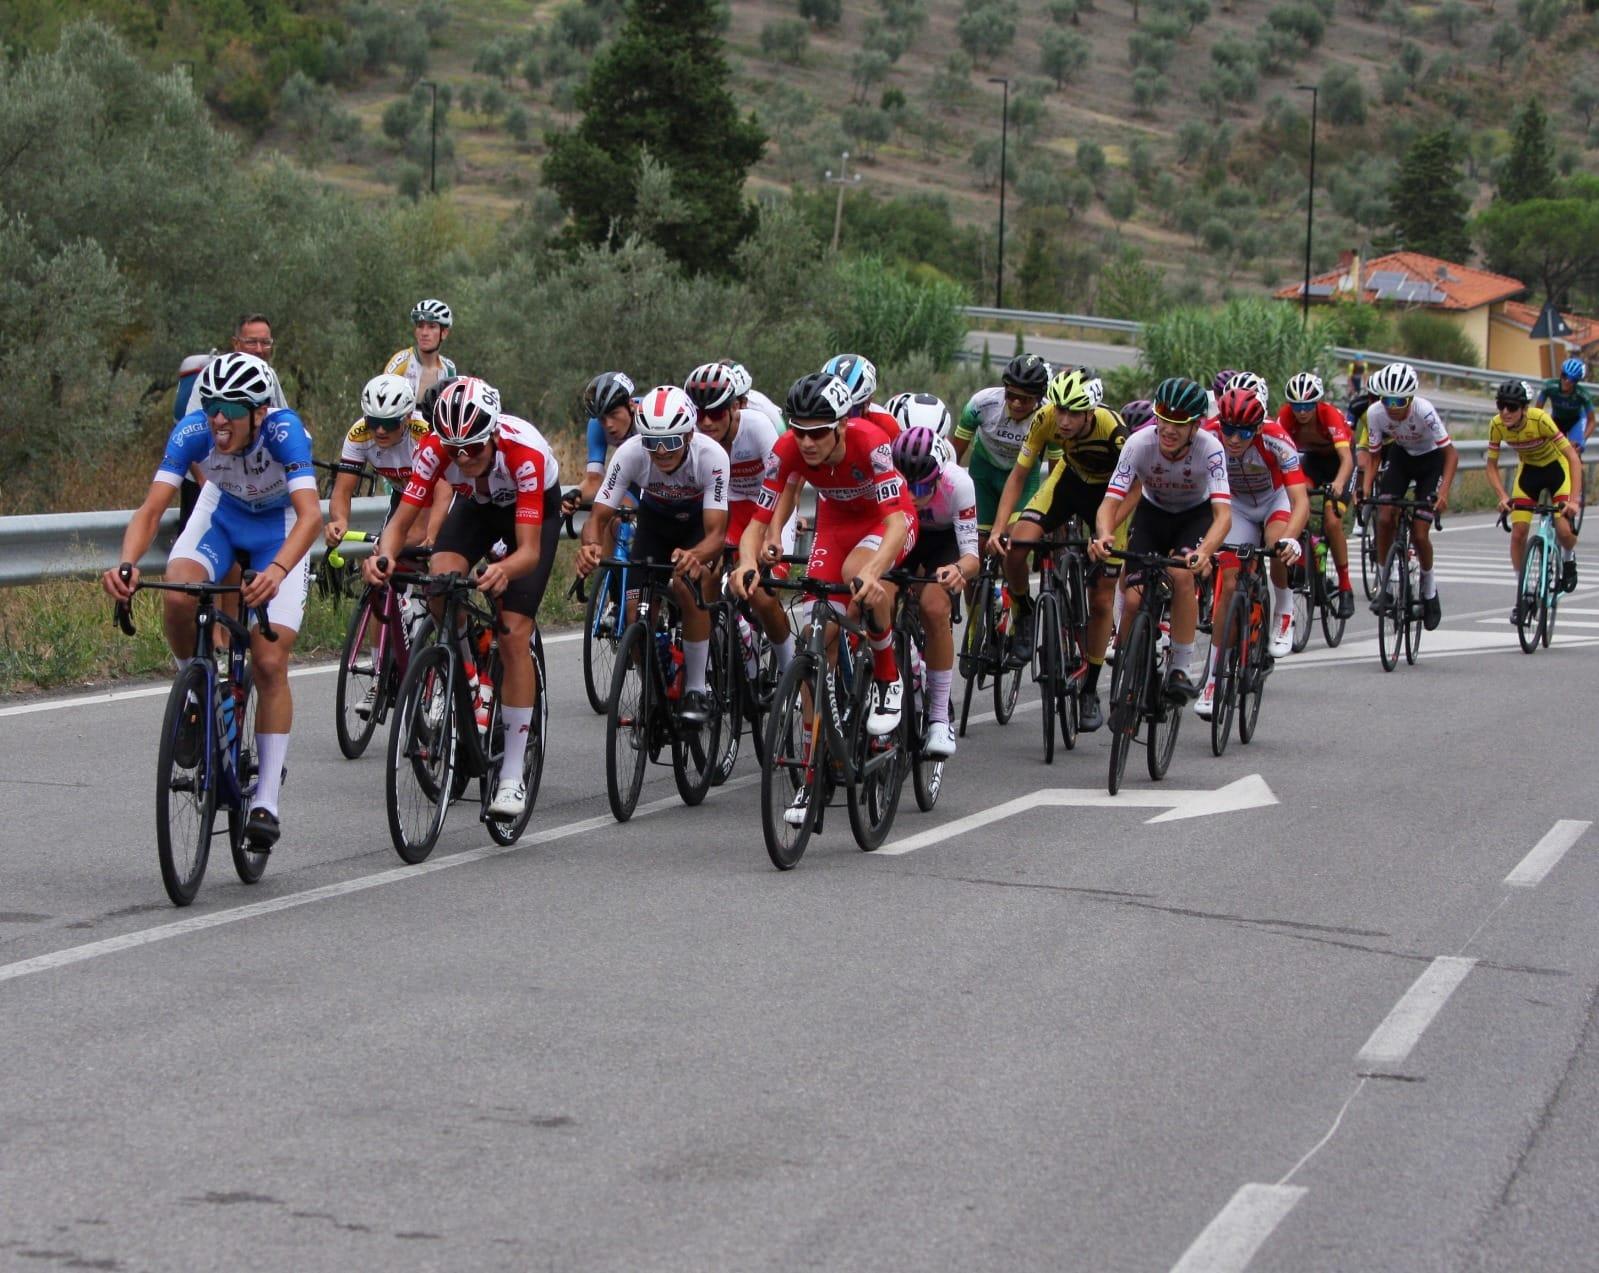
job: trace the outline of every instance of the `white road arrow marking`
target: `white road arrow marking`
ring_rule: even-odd
[[[1113,798],[1103,789],[1073,788],[1045,788],[893,842],[876,851],[879,856],[903,855],[1034,809],[1068,806],[1117,809],[1156,808],[1167,810],[1147,820],[1150,824],[1274,805],[1279,801],[1261,776],[1255,773],[1212,791],[1156,787],[1122,792]]]

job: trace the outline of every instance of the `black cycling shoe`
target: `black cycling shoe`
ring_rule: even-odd
[[[1434,630],[1440,625],[1442,613],[1440,600],[1436,592],[1433,596],[1423,599],[1423,618],[1425,630],[1430,631]]]
[[[1577,566],[1575,559],[1569,559],[1563,562],[1561,581],[1561,590],[1567,594],[1576,590],[1578,581]]]
[[[1510,623],[1514,626],[1518,627],[1522,624],[1523,608],[1523,603],[1518,601],[1513,607],[1510,613]]]
[[[1198,689],[1186,672],[1180,668],[1172,668],[1166,675],[1162,694],[1168,699],[1177,703],[1186,703],[1198,697]]]
[[[280,838],[281,830],[279,818],[262,807],[258,807],[251,810],[246,823],[245,834],[253,852],[268,853]]]
[[[1395,605],[1395,599],[1387,590],[1379,590],[1369,604],[1370,611],[1375,615],[1382,616],[1393,612]]]
[[[1030,602],[1025,603],[1017,599],[1013,624],[1007,656],[1007,666],[1014,668],[1023,667],[1031,661],[1034,639],[1034,611]]]
[[[182,710],[180,722],[174,744],[173,761],[181,769],[194,769],[199,765],[203,736],[201,728],[201,714],[199,702],[191,692],[187,697]]]
[[[1335,616],[1342,620],[1346,620],[1354,616],[1355,604],[1352,590],[1343,589],[1338,592]]]
[[[1097,731],[1105,724],[1099,694],[1094,691],[1085,691],[1080,694],[1078,701],[1078,729],[1085,733]]]
[[[679,718],[688,724],[699,725],[709,720],[711,714],[708,694],[704,691],[688,691],[683,694],[679,711]]]

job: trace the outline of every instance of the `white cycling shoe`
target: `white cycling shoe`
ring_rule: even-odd
[[[1194,712],[1202,719],[1210,719],[1214,713],[1215,681],[1207,681],[1194,705]]]
[[[872,703],[867,719],[867,730],[870,735],[878,737],[891,733],[900,723],[902,705],[903,687],[901,680],[897,678],[890,681],[874,681]]]
[[[1293,619],[1291,613],[1283,613],[1274,622],[1268,648],[1270,655],[1275,658],[1286,656],[1291,652],[1293,637]]]
[[[808,811],[810,792],[809,785],[800,789],[783,815],[784,822],[789,826],[800,827],[804,825]]]
[[[503,779],[498,783],[494,797],[488,808],[489,816],[509,820],[520,816],[525,809],[527,797],[525,787],[520,779]]]
[[[923,750],[926,756],[937,759],[945,759],[955,754],[957,747],[956,733],[952,725],[946,721],[929,723],[928,737]]]

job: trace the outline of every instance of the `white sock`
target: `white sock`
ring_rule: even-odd
[[[1113,627],[1118,631],[1120,630],[1125,600],[1125,592],[1118,587],[1114,592],[1113,611]]]
[[[953,668],[938,670],[928,668],[927,673],[927,692],[929,696],[928,710],[930,721],[944,723],[949,722],[949,699],[953,676]]]
[[[504,729],[504,753],[500,774],[501,780],[520,780],[534,708],[502,705],[501,712]]]
[[[278,816],[279,810],[278,806],[282,775],[290,734],[271,734],[257,732],[256,739],[259,769],[257,787],[252,806],[264,809],[274,816]]]
[[[1575,548],[1562,549],[1562,557],[1563,561],[1574,561],[1576,554]]]
[[[1436,594],[1436,584],[1433,571],[1423,569],[1420,573],[1420,585],[1423,599],[1429,599]]]
[[[1180,644],[1173,640],[1171,647],[1172,661],[1171,665],[1173,669],[1182,670],[1185,674],[1189,673],[1196,645],[1192,642]]]
[[[706,672],[709,649],[709,639],[697,641],[683,641],[685,674],[685,692],[703,692],[707,689]]]
[[[1272,589],[1274,608],[1274,618],[1292,613],[1292,596],[1291,591],[1287,586],[1280,587],[1274,584]]]
[[[791,633],[779,644],[775,647],[779,674],[786,670],[794,658],[795,650],[795,636]]]

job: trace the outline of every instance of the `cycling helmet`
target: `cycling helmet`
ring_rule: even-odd
[[[922,483],[934,477],[940,468],[936,451],[937,434],[930,428],[920,424],[903,430],[893,441],[891,450],[894,467],[911,483]]]
[[[947,437],[938,437],[935,450],[938,457],[940,470],[947,468],[958,463],[952,443]]]
[[[1104,387],[1102,379],[1091,373],[1089,369],[1083,368],[1083,373],[1089,378],[1084,382],[1095,409],[1103,405],[1104,397]]]
[[[1038,354],[1024,353],[1012,358],[1002,374],[1002,384],[1038,398],[1043,398],[1049,387],[1051,375],[1051,369],[1047,361]]]
[[[1574,382],[1580,383],[1586,375],[1586,366],[1582,359],[1573,357],[1566,360],[1562,363],[1560,370],[1561,376]]]
[[[1211,387],[1211,392],[1218,397],[1227,387],[1232,377],[1239,373],[1233,369],[1222,369],[1215,374]]]
[[[735,381],[730,369],[725,365],[712,362],[697,367],[684,382],[684,390],[699,411],[716,410],[729,404],[738,395]]]
[[[211,359],[202,371],[197,385],[200,401],[221,401],[246,404],[255,407],[268,403],[272,396],[274,377],[269,365],[257,356],[240,352],[228,352]]]
[[[445,328],[452,326],[452,313],[449,306],[440,300],[430,298],[419,301],[412,309],[410,317],[413,325],[422,322],[434,322]]]
[[[1185,377],[1168,377],[1157,386],[1153,400],[1154,411],[1163,418],[1176,423],[1196,423],[1206,414],[1209,404],[1205,390],[1196,382]]]
[[[751,374],[743,364],[731,359],[722,359],[722,365],[726,367],[733,380],[735,397],[743,398],[748,395],[753,386]]]
[[[1227,384],[1226,390],[1241,389],[1254,394],[1259,400],[1263,413],[1269,406],[1269,390],[1263,377],[1249,371],[1239,371],[1234,374]],[[1218,400],[1223,395],[1217,394]]]
[[[1265,421],[1265,410],[1256,394],[1246,388],[1234,384],[1223,391],[1217,401],[1217,415],[1222,425],[1258,429]]]
[[[842,379],[828,371],[819,371],[802,377],[793,383],[786,398],[785,409],[790,421],[823,421],[837,423],[847,419],[852,405],[850,390]]]
[[[902,430],[924,427],[931,429],[938,438],[947,438],[952,430],[952,420],[947,407],[941,399],[934,395],[926,393],[905,393],[896,396],[886,408],[899,424]]]
[[[859,408],[870,402],[877,386],[877,375],[875,367],[869,360],[859,354],[840,354],[829,360],[821,370],[839,377],[850,391],[852,406]]]
[[[1297,374],[1290,379],[1285,387],[1285,393],[1288,403],[1298,405],[1313,404],[1321,401],[1324,396],[1324,385],[1322,379],[1313,372],[1308,371]]]
[[[1532,395],[1528,385],[1523,381],[1512,379],[1499,384],[1496,393],[1496,405],[1501,408],[1510,407],[1524,407],[1531,401]]]
[[[1082,370],[1076,368],[1063,371],[1049,382],[1045,399],[1058,410],[1075,412],[1092,411],[1095,406],[1094,395],[1089,386],[1089,381]]]
[[[634,430],[645,439],[686,435],[694,432],[700,412],[687,392],[673,385],[662,385],[648,390],[641,395]]]
[[[402,377],[391,374],[380,374],[368,382],[363,389],[361,399],[363,416],[369,420],[373,419],[394,421],[409,418],[415,410],[416,400],[415,393],[408,381]]]
[[[466,446],[485,441],[491,436],[501,411],[499,391],[478,377],[460,377],[448,384],[439,395],[434,405],[432,422],[434,431],[445,444],[451,446]]]
[[[1367,383],[1369,390],[1380,397],[1412,398],[1416,395],[1419,385],[1415,370],[1405,362],[1395,362],[1386,365],[1371,375]]]
[[[448,377],[439,379],[422,394],[417,403],[417,410],[425,419],[431,422],[435,405],[440,395],[451,385],[457,381],[460,377]]]
[[[614,371],[599,374],[589,382],[584,391],[583,406],[590,417],[598,419],[620,406],[627,405],[636,391],[635,383],[624,372]]]
[[[1122,406],[1120,414],[1129,431],[1134,432],[1153,422],[1154,415],[1152,403],[1148,400],[1132,400]]]

